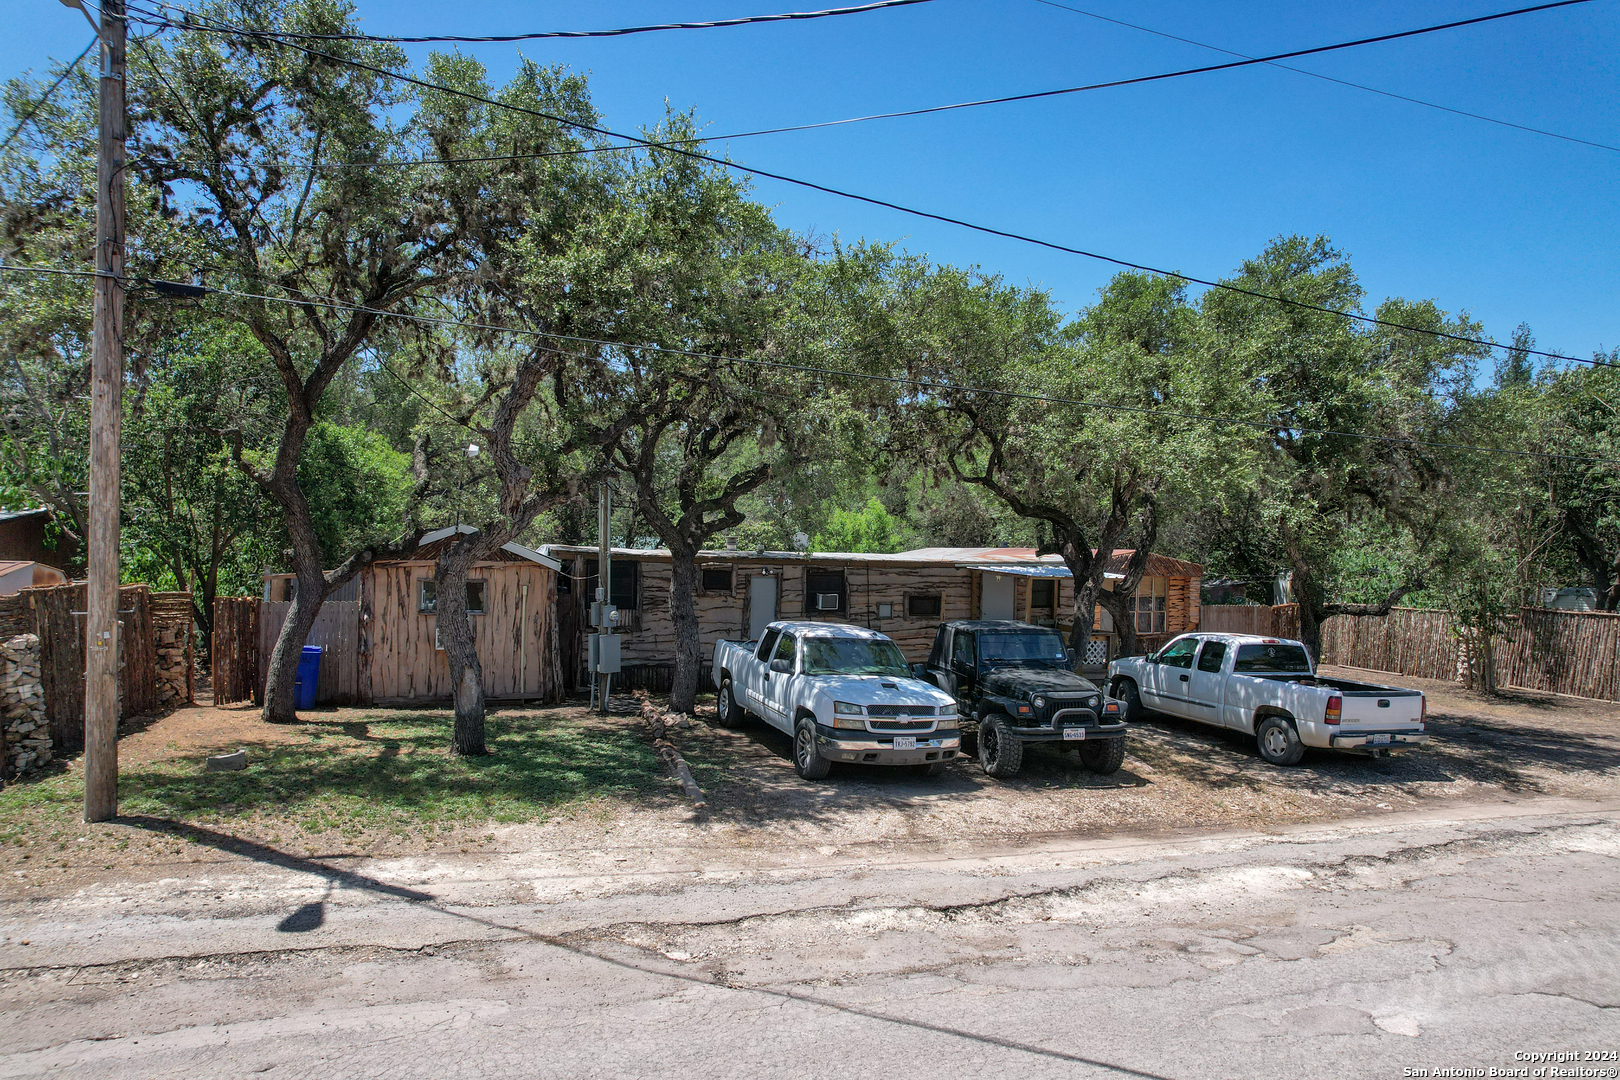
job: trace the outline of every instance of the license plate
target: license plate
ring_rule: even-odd
[[[916,741],[915,737],[894,737],[892,749],[897,750],[912,750],[916,748]]]
[[[1371,745],[1385,745],[1390,743],[1392,738],[1389,734],[1375,734],[1368,737],[1368,743]]]
[[[1064,740],[1084,740],[1086,736],[1086,731],[1082,728],[1075,728],[1072,727],[1063,729],[1062,734]]]

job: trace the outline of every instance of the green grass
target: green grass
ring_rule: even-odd
[[[377,831],[419,835],[488,822],[511,823],[541,821],[565,805],[587,799],[643,797],[666,786],[653,750],[627,730],[584,722],[559,710],[493,715],[486,724],[490,757],[459,758],[449,752],[451,717],[446,711],[379,713],[351,721],[322,721],[317,713],[295,730],[291,742],[246,744],[250,765],[244,772],[206,773],[200,755],[122,767],[119,785],[120,814],[196,822],[253,821],[260,831],[281,827],[308,833]],[[0,789],[0,844],[54,837],[75,817],[83,794],[78,778],[59,767],[54,773]]]

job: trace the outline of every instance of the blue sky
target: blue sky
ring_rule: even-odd
[[[1040,101],[737,141],[726,147],[736,160],[831,185],[1202,277],[1224,276],[1278,233],[1324,233],[1350,255],[1373,304],[1388,295],[1435,299],[1446,311],[1469,311],[1500,341],[1528,321],[1542,347],[1581,356],[1620,344],[1620,155],[1442,113],[1273,68],[1254,68]],[[607,124],[622,131],[658,122],[666,105],[693,109],[714,134],[1141,75],[1222,60],[1220,55],[1026,0],[936,0],[902,9],[808,22],[588,40],[466,46],[502,80],[521,54],[586,71]],[[1291,62],[1296,66],[1438,103],[1620,146],[1620,0],[1595,3]],[[1254,56],[1505,10],[1509,0],[1411,4],[1063,0],[1085,9]],[[786,227],[842,237],[893,240],[940,261],[971,265],[1049,290],[1066,310],[1086,305],[1113,271],[1106,265],[761,180],[754,190]],[[813,0],[705,0],[440,4],[360,0],[361,25],[371,33],[507,33],[727,17],[828,6]],[[81,15],[48,0],[5,0],[0,77],[76,54],[90,35]]]

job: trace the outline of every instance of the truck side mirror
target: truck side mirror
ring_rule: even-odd
[[[769,668],[772,672],[790,674],[792,670],[792,665],[789,660],[782,658],[775,658],[770,661]]]
[[[1072,667],[1075,665],[1077,657],[1076,650],[1071,647],[1065,649],[1065,657],[1068,664]]]
[[[910,665],[911,674],[915,678],[926,681],[928,680],[928,669],[926,664],[920,663],[914,663]]]

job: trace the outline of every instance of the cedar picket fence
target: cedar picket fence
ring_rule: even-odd
[[[1620,701],[1620,614],[1525,608],[1493,642],[1497,685],[1603,700]],[[1322,663],[1449,681],[1464,681],[1464,660],[1450,612],[1397,608],[1384,617],[1333,616],[1322,626]]]
[[[210,654],[212,683],[215,705],[249,701],[258,702],[263,689],[258,677],[259,610],[261,601],[254,597],[216,597],[214,605],[214,620]]]

